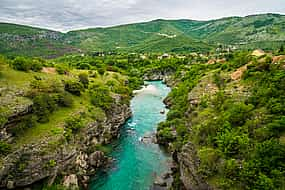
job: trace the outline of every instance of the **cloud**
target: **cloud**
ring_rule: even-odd
[[[284,0],[221,0],[217,1],[209,0],[60,0],[62,1],[54,0],[0,0],[0,22],[11,22],[49,28],[57,30],[64,31],[80,28],[103,26],[109,26],[134,22],[146,21],[159,18],[174,19],[182,18],[204,20],[230,16],[243,16],[251,14],[271,12],[280,13],[285,13],[285,5]]]

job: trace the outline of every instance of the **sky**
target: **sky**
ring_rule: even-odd
[[[285,14],[285,0],[0,0],[0,22],[8,22],[42,27],[64,32],[67,31],[82,28],[99,27],[103,27],[138,22],[148,21],[156,19],[181,19],[208,20],[231,16],[243,16],[262,13],[276,13]]]

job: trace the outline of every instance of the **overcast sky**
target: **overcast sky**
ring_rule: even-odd
[[[242,16],[260,13],[278,13],[285,14],[285,0],[0,0],[0,22],[10,22],[30,25],[53,29],[61,31],[65,31],[73,29],[102,26],[109,26],[136,22],[147,21],[160,18],[171,19],[178,19],[182,18],[200,20],[205,20],[230,16]]]

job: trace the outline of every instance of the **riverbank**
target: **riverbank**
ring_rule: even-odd
[[[172,161],[170,155],[165,152],[156,144],[154,139],[156,131],[156,127],[158,123],[164,121],[166,117],[167,110],[164,105],[163,100],[170,91],[170,89],[161,81],[155,81],[153,82],[147,82],[147,87],[137,92],[131,101],[132,116],[123,127],[121,133],[120,138],[112,144],[112,151],[110,154],[114,161],[111,167],[97,175],[91,183],[90,185],[90,189],[103,190],[122,190],[135,190],[137,189],[148,190],[152,187],[154,183],[162,185],[165,190],[166,185],[170,185],[171,181],[167,184],[159,179],[168,178]],[[165,114],[160,112],[165,109]]]
[[[19,60],[30,61],[19,58],[13,61],[9,60],[1,60],[0,97],[0,189],[68,189],[87,188],[90,177],[102,166],[107,164],[111,161],[105,154],[105,145],[111,142],[118,137],[120,128],[131,115],[130,102],[132,89],[128,85],[128,78],[120,73],[110,72],[99,73],[95,70],[80,70],[71,68],[63,72],[57,71],[55,67],[48,68],[52,72],[46,73],[47,68],[35,71],[25,71],[17,70],[7,63],[13,63]]]

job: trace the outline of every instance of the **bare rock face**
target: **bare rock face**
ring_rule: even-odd
[[[179,162],[181,180],[187,190],[211,190],[210,186],[199,176],[198,171],[199,164],[199,160],[197,156],[197,153],[193,144],[189,143],[183,146],[181,153],[178,154],[178,164]]]
[[[107,165],[108,159],[103,152],[91,149],[97,144],[110,142],[113,139],[118,137],[120,128],[131,115],[131,111],[128,105],[124,104],[114,104],[107,115],[107,119],[100,123],[94,121],[81,130],[78,137],[67,143],[64,137],[58,137],[58,139],[43,139],[37,144],[31,144],[20,147],[12,153],[6,156],[3,161],[3,167],[0,168],[0,189],[10,189],[31,187],[33,184],[43,180],[47,180],[49,184],[53,184],[55,178],[59,175],[64,176],[63,184],[69,189],[76,189],[79,187],[87,188],[89,176],[95,173],[98,168]],[[56,147],[50,145],[48,141],[52,140],[59,143]]]
[[[103,152],[97,151],[93,153],[89,156],[89,164],[94,167],[98,167],[102,166],[104,162],[106,159],[106,158]]]
[[[74,190],[79,188],[78,183],[78,179],[76,175],[74,174],[70,174],[72,175],[66,176],[64,177],[63,186],[67,188],[67,189]]]

